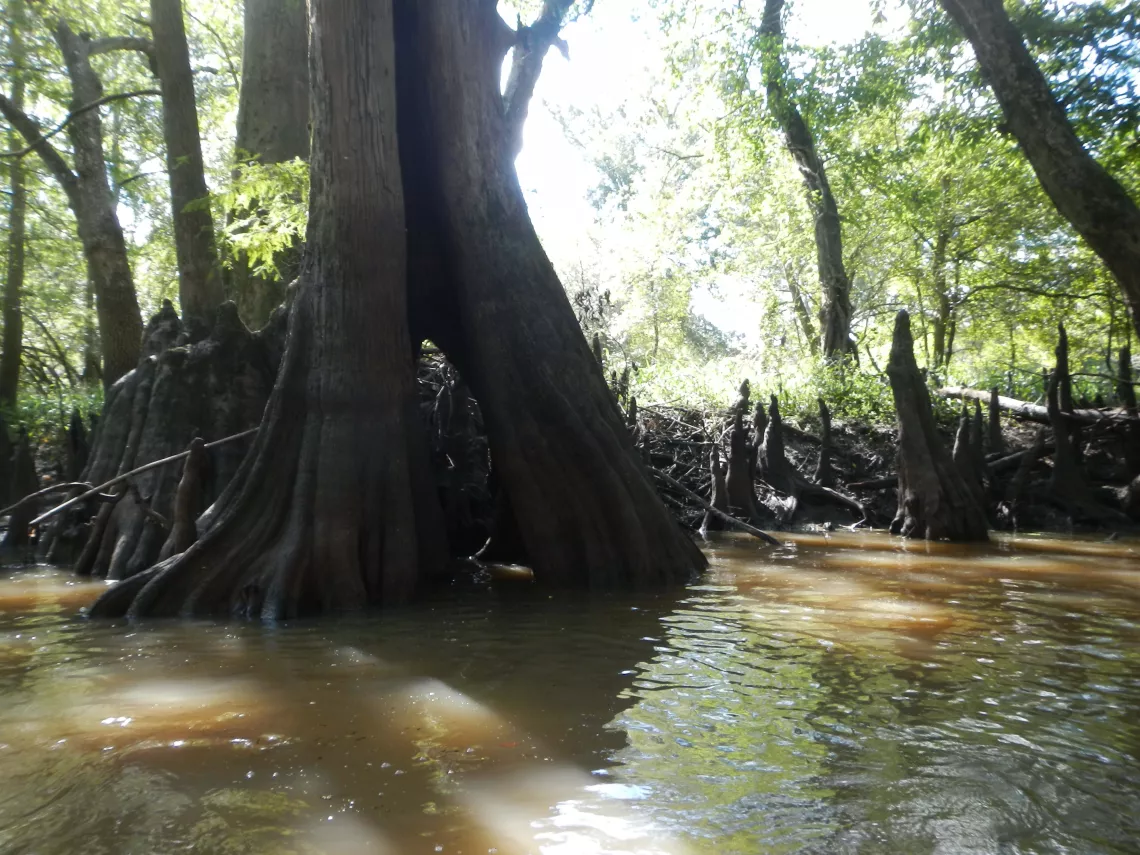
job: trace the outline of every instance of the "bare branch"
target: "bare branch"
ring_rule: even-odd
[[[120,36],[100,38],[89,43],[89,55],[93,56],[118,51],[136,51],[143,54],[149,58],[153,54],[154,48],[153,43],[148,39],[139,37]]]
[[[62,186],[70,201],[74,203],[74,198],[78,191],[78,178],[57,150],[48,142],[37,122],[20,109],[4,95],[0,95],[0,111],[8,121],[29,143],[29,150],[36,151],[48,169]]]
[[[25,148],[8,152],[0,152],[0,159],[9,159],[22,157],[36,150],[39,146],[58,134],[80,115],[109,103],[136,97],[162,95],[159,90],[148,89],[108,95],[81,106],[70,112],[63,121],[49,132],[41,134]],[[0,103],[0,110],[27,140],[28,137],[13,118],[9,117],[4,107]]]

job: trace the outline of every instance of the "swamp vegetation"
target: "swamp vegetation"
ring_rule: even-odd
[[[1,850],[394,852],[1127,851],[1136,838],[1135,680],[1140,438],[1133,345],[1140,332],[1139,5],[1128,0],[872,0],[865,5],[813,0],[430,0],[1,0],[0,113],[6,131],[0,399],[0,697]]]

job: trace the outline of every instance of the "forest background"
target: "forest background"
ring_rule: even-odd
[[[881,423],[894,417],[884,369],[895,315],[901,307],[912,313],[917,358],[933,382],[991,388],[1021,399],[1042,399],[1041,368],[1051,365],[1058,321],[1068,327],[1077,396],[1110,395],[1119,347],[1130,342],[1131,326],[1118,288],[1100,262],[1054,209],[1013,139],[1002,129],[1000,111],[977,71],[972,51],[936,4],[799,0],[791,5],[783,48],[788,90],[810,128],[841,216],[844,264],[851,282],[851,333],[857,362],[837,364],[821,352],[823,297],[817,266],[811,201],[770,109],[764,83],[763,3],[756,0],[598,0],[575,15],[563,32],[569,61],[552,50],[532,104],[518,168],[535,223],[589,337],[597,336],[611,371],[630,370],[631,389],[642,403],[723,408],[745,377],[758,393],[776,392],[791,412],[812,413],[821,394],[839,418]],[[99,335],[84,258],[64,193],[36,156],[19,157],[27,184],[26,255],[20,299],[23,354],[16,414],[40,441],[51,442],[66,426],[72,410],[98,411],[101,399]],[[228,266],[243,255],[266,275],[305,230],[307,167],[299,161],[264,166],[235,157],[235,132],[242,59],[242,7],[236,0],[192,0],[185,9],[204,157],[219,245]],[[1028,1],[1006,4],[1086,147],[1136,197],[1138,3]],[[108,169],[144,319],[179,294],[159,97],[141,94],[101,105]],[[141,33],[147,3],[84,0],[28,4],[28,15],[12,16],[5,2],[4,92],[24,86],[26,110],[51,129],[67,116],[71,93],[48,21],[64,15],[75,30],[118,35]],[[119,51],[95,58],[106,93],[151,92],[157,84],[139,55]],[[528,20],[535,11],[524,2],[501,10]],[[12,193],[4,187],[2,222],[8,224]],[[14,131],[6,146],[13,153],[26,147]]]

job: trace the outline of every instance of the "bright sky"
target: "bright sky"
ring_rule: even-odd
[[[587,202],[587,191],[597,183],[597,173],[566,139],[549,106],[575,107],[587,113],[597,106],[605,114],[620,105],[631,92],[645,91],[644,83],[662,72],[664,43],[654,11],[645,0],[596,0],[592,13],[566,29],[563,34],[569,45],[570,62],[552,49],[545,62],[525,130],[525,145],[516,165],[538,231],[555,262],[571,260],[596,213]],[[796,0],[788,24],[788,37],[801,45],[854,41],[871,27],[870,0]],[[705,295],[696,295],[698,311],[723,328],[732,329],[752,325],[742,305],[728,306]]]

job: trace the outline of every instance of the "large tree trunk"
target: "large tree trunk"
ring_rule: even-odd
[[[275,164],[297,159],[309,159],[309,92],[308,25],[305,0],[246,0],[244,7],[244,38],[242,75],[235,145],[239,159],[251,158],[262,164]],[[281,276],[277,278],[259,276],[250,267],[244,255],[235,259],[232,274],[232,289],[243,319],[250,327],[259,328],[283,301],[286,283],[295,276],[299,268],[302,247],[296,246],[278,253],[274,260]]]
[[[232,303],[225,303],[216,314],[215,326],[204,339],[191,341],[189,337],[200,325],[183,326],[169,301],[147,327],[144,355],[137,368],[119,380],[108,393],[104,413],[82,480],[97,485],[142,465],[182,452],[196,436],[210,442],[248,430],[260,420],[278,369],[282,323],[252,334],[241,322]],[[176,467],[160,467],[132,479],[135,491],[113,506],[101,507],[94,529],[74,566],[77,573],[116,580],[127,578],[153,565],[168,534],[148,510],[170,518],[174,509],[179,476]],[[211,452],[211,465],[202,489],[207,502],[216,498],[238,469],[250,443],[228,444]]]
[[[824,300],[822,323],[824,356],[836,358],[855,352],[855,344],[851,337],[851,285],[844,265],[841,220],[822,160],[818,154],[811,131],[794,101],[787,93],[784,61],[782,56],[784,0],[766,0],[761,35],[765,39],[764,78],[769,108],[784,134],[786,146],[800,171],[814,218],[818,269]]]
[[[400,90],[400,149],[405,180],[412,282],[430,284],[412,295],[413,338],[427,337],[441,345],[470,385],[484,415],[494,464],[509,498],[527,554],[541,583],[600,587],[657,585],[685,581],[705,563],[698,549],[672,519],[654,488],[555,272],[536,235],[513,166],[514,127],[499,90],[501,61],[513,38],[492,5],[481,0],[441,0],[432,4],[397,0],[397,79]]]
[[[1002,108],[1009,129],[1016,138],[1053,204],[1104,262],[1120,286],[1130,310],[1133,326],[1140,335],[1140,209],[1124,188],[1103,169],[1087,151],[1069,123],[1064,108],[1053,95],[1046,80],[1008,16],[1001,0],[941,0],[943,6],[965,33],[973,47],[980,67]]]
[[[986,517],[976,497],[961,475],[939,436],[933,416],[929,394],[914,357],[909,315],[901,310],[896,320],[888,371],[899,424],[899,461],[898,510],[890,531],[908,537],[923,537],[930,540],[983,541],[988,539]]]
[[[316,611],[342,611],[402,603],[410,597],[420,579],[443,563],[441,515],[432,490],[413,377],[412,346],[408,335],[404,212],[395,127],[394,55],[391,4],[316,0],[311,4],[314,141],[309,233],[300,286],[292,310],[285,354],[258,438],[241,472],[220,500],[211,529],[186,552],[112,589],[92,607],[92,614],[117,613],[129,607],[129,614],[236,613],[274,618]]]
[[[7,266],[3,294],[3,339],[0,345],[0,407],[12,411],[17,403],[22,354],[23,317],[22,312],[22,292],[24,285],[27,194],[23,158],[14,158],[9,165],[10,189]],[[24,0],[12,0],[9,5],[9,61],[11,65],[12,90],[11,101],[18,110],[23,110],[25,89],[24,74],[25,53],[23,45],[23,29],[26,25]],[[13,131],[8,134],[9,149],[19,149],[19,135]]]
[[[181,0],[151,0],[150,5],[156,69],[161,82],[164,136],[171,197],[175,246],[178,266],[180,303],[184,320],[212,321],[213,313],[224,300],[224,285],[216,249],[213,223],[204,171],[193,77],[184,25]]]
[[[428,335],[447,351],[477,395],[505,502],[540,583],[641,587],[685,580],[705,562],[656,494],[560,285],[530,223],[513,168],[508,124],[498,87],[500,64],[509,38],[492,5],[479,0],[432,3],[313,0],[311,11],[314,136],[310,222],[304,268],[292,312],[286,353],[253,451],[213,510],[202,538],[187,551],[110,589],[91,610],[96,616],[233,612],[275,617],[397,603],[410,597],[418,581],[442,566],[442,526],[413,385],[413,345]],[[392,4],[396,12],[396,46],[392,45]],[[409,296],[415,333],[408,336]]]

